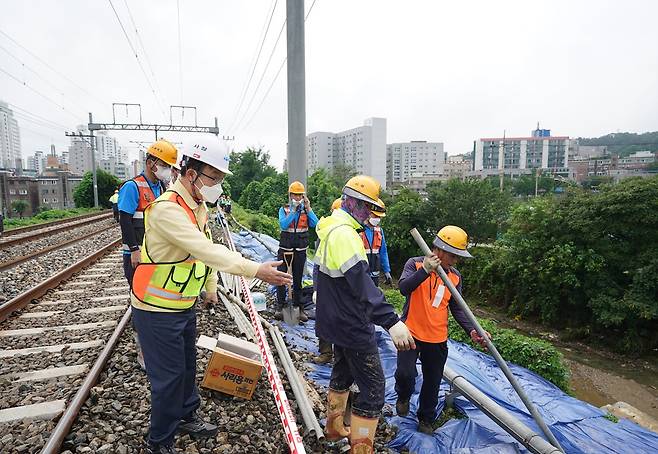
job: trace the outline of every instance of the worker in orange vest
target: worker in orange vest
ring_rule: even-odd
[[[373,216],[369,218],[363,229],[360,233],[368,259],[370,270],[370,276],[377,287],[379,283],[380,272],[384,271],[385,283],[390,285],[392,282],[391,270],[387,250],[386,242],[383,230],[380,225],[381,219],[386,216],[384,203],[379,198],[378,202],[385,210],[372,212]]]
[[[421,361],[423,380],[417,411],[420,432],[432,434],[434,430],[432,425],[435,420],[439,388],[448,352],[447,342],[448,336],[448,308],[459,325],[470,335],[473,341],[485,347],[485,339],[479,335],[465,313],[455,301],[437,272],[439,266],[443,267],[448,277],[461,294],[462,278],[455,266],[460,258],[472,258],[471,254],[467,251],[468,237],[464,230],[456,226],[448,225],[439,230],[433,242],[432,255],[427,257],[412,257],[406,263],[398,284],[400,291],[406,298],[402,318],[415,340],[416,350],[398,351],[395,389],[398,395],[396,407],[398,416],[406,416],[409,411],[409,402],[415,388],[415,381],[417,373],[416,363],[419,356]]]

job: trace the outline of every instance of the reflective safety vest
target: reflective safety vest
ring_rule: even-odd
[[[156,200],[155,194],[151,188],[148,181],[144,175],[140,174],[131,180],[136,184],[138,191],[138,206],[133,214],[132,221],[136,239],[138,245],[142,245],[145,231],[144,224],[144,212],[148,205]],[[128,245],[124,243],[122,248],[127,251],[131,251]]]
[[[280,247],[284,249],[306,249],[308,246],[308,217],[306,211],[301,211],[296,222],[294,221],[285,229],[281,231],[280,240]],[[286,216],[290,215],[290,207],[287,205],[283,207]]]
[[[380,250],[382,243],[382,231],[380,226],[375,226],[373,229],[373,240],[371,245],[369,241],[365,230],[360,232],[364,247],[368,259],[371,274],[378,275],[381,269],[380,254]]]
[[[450,291],[436,273],[432,272],[410,295],[409,306],[405,323],[414,338],[425,342],[436,343],[446,342],[448,335],[448,306],[451,295]],[[456,288],[460,280],[459,275],[450,270],[447,275]],[[415,264],[418,271],[422,266],[422,261]]]
[[[135,269],[132,285],[132,292],[135,297],[144,304],[165,309],[182,311],[192,308],[200,294],[211,271],[203,262],[190,256],[176,262],[154,262],[148,254],[146,238],[141,253],[142,262]],[[156,203],[166,202],[175,203],[183,208],[194,225],[199,227],[194,213],[179,194],[173,191],[167,191],[144,211],[147,217],[149,209]],[[200,230],[204,232],[208,238],[213,240],[206,221]]]

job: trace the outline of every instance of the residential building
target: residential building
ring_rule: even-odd
[[[122,162],[117,162],[116,158],[111,158],[107,159],[102,159],[98,164],[98,169],[102,170],[115,176],[121,180],[126,180],[128,177],[128,169],[126,165]]]
[[[117,162],[126,163],[128,160],[127,156],[125,152],[114,137],[109,136],[107,131],[101,131],[103,130],[97,132],[96,141],[96,160],[108,160],[114,158]]]
[[[15,169],[18,161],[22,161],[21,143],[20,136],[20,130],[12,109],[10,109],[7,103],[0,101],[0,168]]]
[[[83,175],[85,173],[92,170],[92,160],[91,153],[90,138],[71,136],[68,156],[70,169],[75,173]],[[89,133],[85,125],[78,125],[76,132],[85,135]]]
[[[73,174],[67,171],[55,169],[49,169],[42,175],[37,177],[38,185],[38,196],[40,205],[52,209],[62,209],[75,207],[73,196],[73,192],[82,179],[82,176]]]
[[[510,137],[482,138],[476,141],[473,173],[483,177],[502,174],[511,176],[530,173],[537,169],[557,175],[568,176],[570,138],[566,136],[550,136],[550,130],[534,130],[531,137]]]
[[[365,119],[364,125],[348,130],[336,133],[330,132],[314,132],[307,135],[307,170],[308,176],[321,167],[331,171],[335,166],[342,165],[352,168],[357,173],[370,175],[379,181],[384,189],[386,188],[386,118],[372,118]]]
[[[646,168],[648,165],[653,163],[657,161],[656,153],[649,151],[637,151],[639,152],[632,153],[626,157],[620,157],[618,160],[618,169],[628,169],[633,170]]]
[[[27,161],[27,169],[35,170],[37,175],[41,174],[45,170],[47,162],[47,158],[46,154],[42,151],[38,150],[32,156],[28,156]]]
[[[446,158],[443,143],[439,142],[416,141],[387,144],[386,151],[387,184],[394,185],[403,185],[408,186],[408,183],[412,178],[421,181],[425,180],[424,175],[443,175]]]
[[[13,210],[12,205],[15,201],[21,200],[27,202],[27,207],[22,214],[25,217],[35,215],[39,206],[38,184],[35,178],[27,176],[15,176],[11,171],[0,171],[0,201],[2,205],[0,209],[6,217],[18,217],[19,215]]]
[[[444,173],[448,179],[455,178],[463,179],[472,170],[473,164],[472,153],[467,153],[461,154],[447,156],[447,160],[444,166]]]

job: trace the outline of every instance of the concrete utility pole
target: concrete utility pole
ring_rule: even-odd
[[[287,31],[287,90],[288,112],[288,142],[287,157],[289,182],[300,181],[306,185],[307,167],[306,148],[305,101],[305,61],[304,0],[286,0]]]
[[[93,185],[94,203],[94,207],[99,208],[97,177],[95,155],[95,139],[94,135],[93,130],[90,130],[90,141],[91,149],[92,169]],[[89,124],[93,123],[92,117],[92,113],[90,111],[89,116]]]

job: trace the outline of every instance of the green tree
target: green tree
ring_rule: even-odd
[[[23,213],[27,210],[28,206],[27,202],[23,200],[16,200],[11,203],[12,210],[18,214],[21,219],[23,217]]]
[[[342,186],[338,187],[335,183],[334,179],[323,167],[314,172],[308,180],[307,195],[311,203],[313,210],[318,217],[326,216],[330,214],[331,205],[335,199],[341,196]]]
[[[109,199],[121,182],[117,177],[101,170],[97,170],[97,175],[98,195],[99,205],[106,208],[112,208]],[[73,196],[76,207],[94,207],[93,184],[93,179],[92,172],[87,172],[78,186],[75,188]]]
[[[521,175],[520,177],[512,181],[512,194],[519,196],[531,196],[535,194],[535,184],[537,184],[537,191],[539,195],[552,192],[556,187],[555,180],[550,175],[539,175],[536,179],[536,175]]]
[[[333,167],[331,174],[331,178],[335,186],[342,189],[345,184],[349,179],[357,174],[356,170],[352,166],[345,164],[338,164]]]
[[[456,179],[451,179],[444,183],[438,181],[429,183],[427,187],[428,199],[427,211],[422,216],[430,220],[434,230],[446,225],[458,225],[468,233],[470,241],[476,243],[495,240],[508,216],[511,200],[508,192],[501,192],[485,180],[473,179],[462,180]]]
[[[240,200],[241,193],[251,181],[261,181],[269,176],[275,176],[277,172],[275,168],[269,164],[270,157],[269,153],[260,148],[256,149],[251,147],[242,152],[232,152],[230,158],[230,167],[233,174],[225,178],[230,187],[232,200]]]

